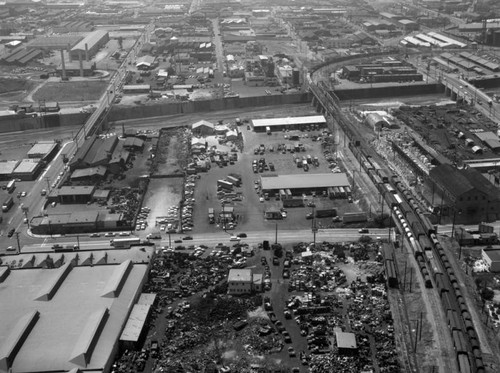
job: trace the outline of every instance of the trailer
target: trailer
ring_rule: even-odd
[[[335,209],[317,209],[315,212],[316,219],[317,218],[333,217],[337,216],[337,210]]]
[[[217,186],[218,188],[222,188],[228,190],[232,190],[233,186],[233,184],[227,181],[223,180],[217,180]]]
[[[346,223],[362,222],[366,222],[368,220],[367,215],[365,212],[359,212],[354,213],[345,213],[343,216],[343,222]]]
[[[231,176],[227,176],[226,178],[228,182],[229,182],[233,185],[237,187],[239,187],[241,184],[241,180],[235,177]]]
[[[129,248],[132,246],[140,245],[141,241],[139,237],[129,237],[127,238],[118,238],[110,240],[110,245],[114,247],[115,248]]]

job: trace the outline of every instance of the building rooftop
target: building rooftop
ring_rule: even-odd
[[[59,189],[58,195],[60,196],[71,195],[69,196],[76,195],[90,195],[94,192],[95,186],[64,186]]]
[[[336,337],[337,345],[338,348],[349,349],[356,349],[357,345],[355,335],[354,333],[341,332],[337,332],[335,333]]]
[[[90,49],[104,37],[109,33],[105,30],[96,30],[89,33],[81,40],[71,49],[73,51],[78,50],[85,51],[86,47],[85,46],[87,43],[87,48]]]
[[[150,311],[151,305],[147,304],[135,304],[132,309],[131,313],[128,319],[125,327],[120,337],[120,341],[127,341],[138,342],[147,319],[147,317]]]
[[[306,124],[321,124],[326,123],[326,118],[322,115],[316,115],[314,116],[294,117],[278,118],[256,119],[252,120],[253,127],[279,126],[283,125]]]
[[[317,188],[340,187],[350,186],[349,182],[345,173],[306,174],[295,174],[271,176],[261,176],[261,184],[263,190],[290,189],[303,188]]]
[[[500,249],[492,249],[490,250],[484,249],[485,254],[493,261],[498,262],[500,262]]]
[[[59,269],[38,269],[12,270],[4,280],[0,289],[0,313],[2,317],[0,321],[0,369],[11,368],[13,373],[20,372],[49,371],[68,371],[75,368],[83,368],[91,370],[101,370],[108,366],[114,357],[116,342],[126,321],[130,306],[134,302],[147,271],[147,265],[132,265],[116,297],[102,297],[103,291],[120,266],[105,265],[89,267],[63,267]],[[39,297],[41,292],[51,291],[52,297]],[[18,348],[17,354],[12,353]]]
[[[252,270],[250,269],[230,269],[228,277],[228,282],[236,282],[234,281],[241,282],[252,282]]]
[[[22,173],[31,173],[35,171],[39,166],[40,168],[39,162],[41,161],[38,159],[24,159],[19,162],[19,163],[15,169],[14,169],[13,173],[21,174]]]
[[[28,157],[33,158],[39,156],[43,157],[44,156],[50,153],[57,145],[57,143],[53,141],[48,141],[50,142],[39,142],[34,145],[33,146],[27,153]]]
[[[20,161],[0,161],[0,175],[8,175],[12,174],[12,173],[17,166]]]

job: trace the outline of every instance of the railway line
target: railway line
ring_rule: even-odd
[[[484,373],[485,369],[478,334],[467,305],[456,276],[447,256],[436,235],[436,229],[425,214],[416,199],[399,178],[388,167],[381,167],[382,159],[372,150],[366,144],[361,133],[345,119],[341,111],[338,98],[319,82],[318,86],[310,82],[309,88],[318,104],[337,121],[350,140],[349,147],[360,164],[377,188],[381,196],[390,208],[389,215],[394,217],[401,233],[408,242],[419,269],[424,291],[432,292],[428,298],[431,313],[433,308],[439,309],[440,320],[436,320],[439,325],[436,331],[439,339],[446,335],[445,344],[454,346],[452,356],[443,351],[441,359],[446,365],[447,360],[457,367],[451,371],[463,373]],[[387,283],[391,286],[390,275]],[[389,274],[391,269],[386,268]]]

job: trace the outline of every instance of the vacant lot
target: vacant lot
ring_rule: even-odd
[[[31,82],[24,79],[12,79],[0,78],[0,94],[7,93],[30,90],[33,85]]]
[[[105,81],[70,81],[66,82],[49,82],[42,87],[33,94],[33,100],[36,101],[42,100],[62,102],[67,101],[77,101],[98,100],[104,91],[107,84]]]

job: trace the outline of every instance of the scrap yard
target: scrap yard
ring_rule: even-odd
[[[313,0],[303,3],[191,0],[175,3],[156,0],[82,2],[0,1],[0,303],[0,373],[195,373],[500,373],[500,66],[500,21],[500,4],[494,0],[386,2]]]

